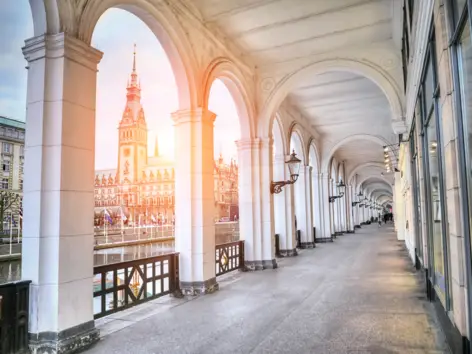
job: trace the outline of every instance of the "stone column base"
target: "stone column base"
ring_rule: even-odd
[[[322,243],[333,242],[333,237],[330,237],[326,238],[315,238],[315,243]]]
[[[301,242],[301,248],[304,249],[315,248],[316,246],[315,247],[315,242]]]
[[[288,257],[297,256],[298,254],[297,249],[296,248],[292,249],[280,250],[280,256],[283,257]]]
[[[359,229],[362,227],[360,225],[356,225],[355,224],[354,229]]]
[[[355,230],[349,230],[345,233],[351,234],[355,233]]]
[[[277,263],[275,259],[271,259],[273,260],[252,261],[245,261],[245,265],[244,270],[247,271],[257,271],[267,269],[275,269],[278,267]]]
[[[219,285],[216,281],[216,277],[204,281],[188,282],[180,282],[180,289],[183,296],[196,296],[209,294],[213,293],[219,289]]]
[[[51,332],[29,333],[29,346],[32,354],[52,354],[73,353],[85,350],[100,340],[99,330],[95,328],[95,324],[93,320],[83,324],[58,332]]]
[[[343,235],[343,232],[335,232],[335,235],[333,236],[339,236]]]

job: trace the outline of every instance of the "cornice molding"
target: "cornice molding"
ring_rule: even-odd
[[[25,45],[22,49],[26,60],[30,63],[44,58],[55,59],[65,57],[92,70],[97,70],[97,66],[103,55],[103,53],[80,40],[71,37],[64,33],[60,33],[58,34],[37,36],[26,40]]]

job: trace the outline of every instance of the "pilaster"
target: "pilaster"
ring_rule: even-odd
[[[317,233],[316,242],[333,242],[333,236],[331,232],[332,223],[331,210],[333,203],[329,203],[330,190],[330,186],[331,182],[329,177],[327,173],[323,173],[319,175],[321,188],[320,189],[320,206],[322,221],[321,232]]]
[[[180,253],[180,273],[181,288],[184,295],[196,295],[212,293],[218,289],[215,274],[215,236],[214,213],[213,142],[213,125],[216,115],[210,111],[199,108],[194,110],[181,110],[172,114],[175,128],[175,214],[177,215],[175,223],[175,250]]]
[[[240,216],[240,233],[245,241],[245,267],[249,270],[259,270],[276,268],[277,264],[275,260],[275,238],[274,215],[274,205],[273,196],[270,191],[270,183],[272,180],[272,139],[264,139],[256,138],[237,141],[238,153],[238,161],[240,166],[244,166],[244,169],[240,169],[239,186]]]
[[[280,254],[283,256],[293,256],[297,255],[296,244],[294,202],[294,194],[292,185],[287,185],[282,188],[282,192],[274,195],[274,215],[275,233],[280,235]],[[276,155],[274,159],[274,164],[273,169],[274,173],[273,177],[274,181],[281,181],[288,180],[290,177],[286,163],[287,157],[283,155]]]
[[[37,36],[27,40],[23,52],[28,62],[28,78],[23,212],[24,212],[22,272],[22,279],[31,280],[29,325],[30,347],[32,353],[64,353],[73,350],[82,350],[98,340],[100,335],[95,328],[92,291],[93,285],[93,255],[94,233],[93,227],[95,122],[96,72],[102,53],[76,39],[62,34]]]
[[[296,208],[295,208],[297,219],[297,226],[300,231],[300,244],[301,248],[313,248],[314,246],[311,201],[311,170],[313,169],[309,166],[301,166],[298,179],[294,185],[296,196]]]

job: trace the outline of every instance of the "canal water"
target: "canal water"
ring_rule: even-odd
[[[123,262],[155,256],[173,252],[174,250],[174,241],[167,241],[148,244],[111,248],[94,251],[94,266]],[[127,228],[122,231],[121,229],[110,229],[106,230],[100,229],[95,229],[95,241],[96,245],[115,243],[126,241],[133,241],[147,239],[154,239],[164,237],[174,237],[174,230],[172,226],[151,227]],[[215,243],[220,244],[239,240],[239,222],[215,223]],[[12,261],[0,262],[0,284],[21,279],[21,259]],[[14,243],[10,251],[10,245],[0,245],[0,255],[6,255],[12,253],[21,253],[21,244]]]
[[[123,262],[143,258],[151,257],[163,254],[174,252],[174,242],[166,242],[133,246],[121,247],[99,250],[94,251],[94,266]],[[0,284],[3,283],[20,280],[21,278],[21,260],[10,261],[0,262]]]

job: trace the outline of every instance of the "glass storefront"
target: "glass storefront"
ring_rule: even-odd
[[[420,192],[420,186],[418,176],[419,176],[418,169],[418,151],[416,135],[416,125],[414,123],[412,130],[410,134],[410,152],[412,157],[411,162],[413,197],[414,208],[413,212],[415,224],[414,225],[416,254],[420,263],[424,266],[423,249],[423,243],[421,223],[421,215]]]
[[[434,114],[434,110],[426,130],[429,167],[430,200],[431,214],[431,220],[430,225],[433,244],[433,252],[435,284],[444,295],[446,291],[445,280],[444,250],[442,217],[440,183],[438,147],[437,135],[438,135]]]
[[[471,191],[472,183],[472,132],[472,49],[470,33],[470,24],[467,22],[464,27],[457,45],[458,49],[459,74],[461,97],[462,115],[464,130],[464,141],[466,153],[467,174],[467,178],[469,182],[469,192]],[[472,202],[472,197],[468,199]],[[472,220],[469,223],[470,226]]]

